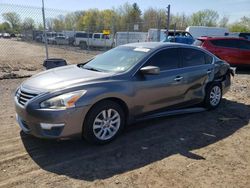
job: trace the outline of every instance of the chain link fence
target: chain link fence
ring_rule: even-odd
[[[148,31],[152,26],[159,32],[154,32],[154,41],[160,40],[159,34],[161,21],[158,17],[152,20],[150,25],[140,20],[136,21],[124,21],[121,23],[121,18],[112,16],[112,10],[103,11],[103,16],[99,13],[91,12],[90,14],[83,11],[72,12],[63,10],[58,10],[45,8],[45,17],[46,33],[44,33],[42,12],[42,8],[10,4],[0,4],[0,79],[11,77],[18,75],[30,75],[43,69],[43,62],[46,58],[45,51],[45,34],[47,35],[48,51],[49,58],[59,58],[64,59],[70,64],[85,62],[94,56],[106,50],[123,44],[135,42],[145,42],[149,40],[148,35]],[[97,15],[94,14],[99,14],[98,19],[94,19]]]

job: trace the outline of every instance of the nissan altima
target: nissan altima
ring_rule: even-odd
[[[129,44],[117,47],[97,56],[88,62],[83,64],[65,66],[48,70],[33,76],[24,82],[17,88],[14,99],[18,123],[24,132],[41,138],[51,138],[58,139],[67,138],[80,135],[90,142],[97,144],[103,144],[109,142],[115,138],[121,133],[125,125],[140,119],[159,117],[160,114],[196,106],[202,106],[209,110],[214,109],[219,106],[223,94],[227,92],[231,83],[231,76],[232,72],[229,64],[205,50],[195,46],[191,46],[183,44],[149,42],[147,43],[139,43]]]

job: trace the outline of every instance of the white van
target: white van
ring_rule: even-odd
[[[217,27],[213,27],[197,26],[190,26],[186,28],[186,31],[190,33],[194,38],[196,38],[204,36],[215,36],[222,37],[228,35],[229,31],[227,28]]]
[[[147,38],[147,32],[117,32],[115,35],[115,46],[117,46],[130,43],[145,42],[146,42]]]

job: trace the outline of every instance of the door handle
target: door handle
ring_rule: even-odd
[[[179,76],[178,76],[173,80],[178,81],[179,81],[183,79],[183,77]]]
[[[209,68],[207,71],[207,74],[210,74],[212,72]]]

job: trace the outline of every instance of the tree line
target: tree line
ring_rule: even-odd
[[[112,32],[123,31],[132,31],[136,30],[141,31],[148,31],[149,28],[157,28],[162,29],[166,28],[166,9],[161,9],[149,8],[143,12],[142,12],[137,3],[129,4],[131,3],[126,3],[117,8],[103,10],[91,9],[84,11],[77,11],[63,15],[59,15],[55,18],[46,18],[46,25],[47,29],[52,31],[73,30],[79,31],[100,32],[105,29],[111,30]],[[184,13],[170,14],[170,29],[175,29],[183,30],[189,26],[211,26],[228,27],[231,32],[250,32],[250,17],[243,16],[239,21],[230,24],[227,16],[220,17],[217,11],[205,9],[195,12],[190,15]],[[33,18],[26,18],[22,20],[19,14],[15,12],[8,12],[2,14],[4,22],[0,24],[0,32],[19,33],[25,30],[33,30],[35,29],[42,30],[44,26],[40,23],[36,24]]]

